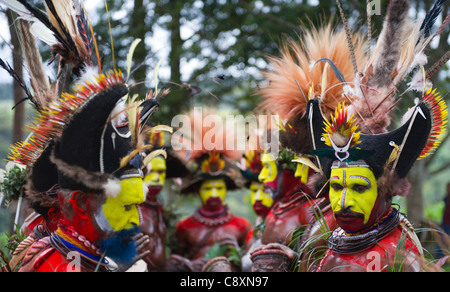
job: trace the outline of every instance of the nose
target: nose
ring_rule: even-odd
[[[347,194],[347,189],[345,186],[342,192],[341,203],[341,208],[343,209],[350,208],[348,200],[346,200]]]
[[[258,201],[260,199],[261,195],[261,194],[262,184],[260,187],[259,186],[255,195],[255,201]]]

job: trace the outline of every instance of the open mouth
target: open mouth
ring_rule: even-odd
[[[221,206],[222,204],[222,200],[219,198],[215,197],[211,197],[210,199],[209,197],[206,203],[207,206],[211,208],[216,208]]]
[[[253,208],[256,214],[259,215],[263,215],[267,213],[270,209],[270,208],[264,205],[263,205],[261,201],[256,201],[253,206]]]

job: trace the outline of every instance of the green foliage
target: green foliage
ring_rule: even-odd
[[[27,177],[25,168],[20,168],[15,165],[7,172],[6,172],[2,182],[0,182],[0,190],[4,195],[7,203],[18,199],[23,194],[25,183],[26,185]]]
[[[11,256],[21,242],[26,239],[25,233],[21,232],[19,226],[16,225],[16,234],[10,235],[6,232],[0,234],[0,271],[3,270],[11,272],[11,268],[9,267],[9,263],[11,259]]]
[[[226,245],[221,245],[220,242],[216,242],[208,251],[205,255],[205,258],[208,259],[212,259],[216,257],[223,256],[227,252],[228,248]]]
[[[155,34],[156,30],[168,32],[168,44],[163,50],[157,48],[161,40],[155,38],[138,47],[135,56],[135,67],[144,63],[133,76],[137,83],[145,82],[146,90],[151,89],[153,83],[148,77],[162,56],[169,59],[163,63],[170,72],[170,77],[165,77],[165,86],[171,88],[172,93],[164,99],[164,106],[154,115],[160,122],[167,124],[173,116],[186,111],[195,104],[214,105],[236,109],[242,113],[252,112],[260,100],[253,94],[262,78],[261,71],[268,69],[267,56],[277,55],[279,45],[284,38],[297,38],[301,27],[307,27],[320,22],[322,18],[336,13],[335,1],[321,1],[320,5],[311,4],[307,1],[278,1],[274,0],[230,1],[200,1],[196,0],[180,1],[169,1],[165,0],[149,1],[137,0],[131,1],[107,0],[108,5],[117,60],[120,67],[133,39],[138,38],[150,40]],[[94,30],[100,35],[100,47],[105,57],[104,64],[111,65],[110,36],[105,8],[98,9],[100,19]],[[359,11],[366,12],[363,8],[355,10],[351,5],[344,5],[344,9],[350,15],[357,15]],[[189,90],[190,84],[203,90],[194,96]],[[305,18],[310,16],[310,21]],[[142,93],[142,87],[138,91]]]
[[[6,238],[4,246],[10,253],[12,253],[22,241],[26,239],[26,234],[20,230],[20,226],[15,225],[16,234],[9,235],[8,233],[5,233]]]
[[[296,171],[297,163],[292,161],[294,159],[295,155],[291,152],[285,149],[283,149],[279,151],[278,164],[284,169],[289,170],[294,172]]]

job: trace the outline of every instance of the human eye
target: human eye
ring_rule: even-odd
[[[352,188],[354,191],[359,193],[363,193],[369,189],[369,186],[367,185],[358,184],[354,184]]]
[[[343,186],[337,183],[332,183],[331,186],[332,189],[337,192],[340,191],[341,191],[345,188]]]

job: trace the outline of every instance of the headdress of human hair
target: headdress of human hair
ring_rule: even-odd
[[[242,186],[236,183],[241,180],[239,171],[236,164],[241,158],[245,149],[240,150],[236,145],[236,135],[232,135],[227,132],[227,127],[231,126],[236,127],[233,123],[227,124],[225,120],[215,108],[208,107],[202,108],[196,108],[193,109],[184,116],[183,127],[179,129],[175,133],[175,138],[172,139],[172,146],[176,149],[183,149],[178,153],[192,166],[193,170],[190,176],[185,179],[181,192],[184,193],[190,193],[195,192],[196,188],[203,181],[207,179],[225,179],[229,190]]]

